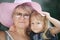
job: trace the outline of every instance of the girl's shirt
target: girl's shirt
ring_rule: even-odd
[[[31,32],[30,35],[31,40],[46,40],[48,39],[43,39],[42,36],[43,32],[37,34],[33,32]],[[47,40],[58,40],[58,36],[57,35],[53,36],[50,32],[49,29],[46,33],[47,38],[50,38]]]

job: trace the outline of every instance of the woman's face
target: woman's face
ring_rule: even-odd
[[[17,9],[16,8],[16,13],[13,14],[13,17],[14,25],[19,28],[27,28],[29,25],[29,21],[30,13],[25,10],[21,8]]]
[[[36,33],[42,32],[43,28],[43,21],[41,21],[35,17],[32,17],[31,20],[31,30]]]

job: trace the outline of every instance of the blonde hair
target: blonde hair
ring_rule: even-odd
[[[45,39],[50,39],[48,38],[47,38],[46,33],[47,31],[50,27],[50,23],[48,19],[44,16],[40,15],[41,14],[36,11],[35,11],[31,14],[31,18],[34,17],[38,20],[42,21],[43,23],[44,21],[43,27],[44,25],[43,35],[42,33],[42,38]]]
[[[18,12],[19,14],[19,9],[23,9],[23,10],[28,12],[29,13],[30,13],[34,10],[31,5],[27,3],[23,3],[23,4],[16,6],[14,10],[13,11],[12,18],[14,14]]]

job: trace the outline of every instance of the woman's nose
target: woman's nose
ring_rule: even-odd
[[[20,20],[23,20],[24,18],[24,16],[22,16],[21,15]]]

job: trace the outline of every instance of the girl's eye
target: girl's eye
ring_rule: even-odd
[[[30,23],[33,24],[35,23]]]
[[[36,24],[41,24],[39,22]]]

